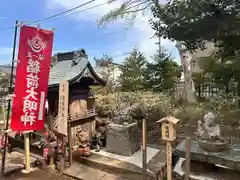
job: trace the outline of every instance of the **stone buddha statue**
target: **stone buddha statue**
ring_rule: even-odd
[[[219,124],[216,124],[216,117],[211,111],[204,116],[204,121],[199,120],[198,123],[197,135],[198,139],[203,140],[205,140],[213,142],[219,141],[223,142],[224,141],[220,134],[220,128]]]

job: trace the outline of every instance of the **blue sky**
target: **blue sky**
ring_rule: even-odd
[[[125,54],[130,52],[134,47],[138,47],[145,54],[148,59],[155,53],[158,47],[155,43],[157,42],[157,39],[150,39],[153,35],[153,31],[149,26],[148,22],[149,16],[145,14],[137,17],[135,25],[131,27],[128,26],[121,20],[110,24],[106,26],[99,28],[96,23],[102,15],[114,8],[119,6],[120,0],[113,4],[101,6],[78,14],[77,11],[99,4],[106,2],[108,0],[97,0],[94,2],[75,11],[77,13],[73,15],[64,15],[53,20],[45,21],[40,24],[41,28],[50,29],[55,28],[54,45],[53,53],[75,50],[82,48],[84,48],[89,56],[90,61],[95,57],[100,58],[102,54],[106,53],[113,57],[114,61],[120,63],[124,60]],[[24,22],[29,22],[49,16],[71,8],[85,2],[90,0],[27,0],[20,1],[18,0],[1,0],[0,7],[0,64],[10,63],[13,43],[13,37],[14,33],[13,30],[1,31],[4,28],[12,27],[17,19]],[[167,40],[162,40],[161,43],[164,48],[167,49],[174,59],[179,62],[179,55],[177,50],[174,45],[174,43]],[[124,29],[128,27],[127,31]]]

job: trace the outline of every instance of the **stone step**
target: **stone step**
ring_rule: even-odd
[[[73,163],[71,167],[67,168],[64,172],[64,176],[65,175],[72,178],[80,180],[127,180],[126,178],[119,176],[121,175],[110,174],[106,172],[99,169],[95,169],[75,162],[76,163]]]
[[[142,179],[142,169],[139,167],[133,164],[115,159],[108,157],[104,156],[94,153],[91,156],[87,157],[82,157],[77,154],[79,153],[74,153],[73,156],[74,161],[79,162],[77,163],[83,164],[89,167],[97,169],[110,173],[119,174],[124,177],[128,179],[132,179],[133,180],[138,179]],[[153,173],[148,172],[147,175],[148,179],[155,179],[155,174]]]

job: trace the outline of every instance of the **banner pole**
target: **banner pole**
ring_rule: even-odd
[[[2,169],[1,167],[2,173],[2,177],[4,177],[5,166],[6,156],[7,146],[6,148],[7,144],[8,134],[6,130],[8,129],[10,116],[11,106],[11,100],[9,97],[8,101],[7,118],[5,129],[5,138],[3,150],[2,161]],[[16,46],[17,37],[18,25],[18,19],[16,22],[14,36],[13,45],[12,62],[11,72],[10,76],[9,91],[8,89],[9,94],[12,94],[13,75],[14,65],[15,58]]]
[[[5,165],[6,157],[6,153],[8,134],[6,130],[8,129],[10,116],[11,106],[11,98],[9,98],[8,101],[7,116],[5,130],[5,135],[4,148],[2,158],[2,164],[1,171],[2,177],[4,177]],[[9,90],[9,94],[12,94],[13,78],[14,64],[15,60],[16,44],[18,28],[18,21],[17,19],[15,26],[14,39],[13,48],[12,57],[11,70],[10,79]]]
[[[31,171],[30,160],[30,141],[29,134],[30,134],[29,132],[25,132],[24,134],[24,138],[25,152],[25,169],[21,172],[25,173],[29,173]]]

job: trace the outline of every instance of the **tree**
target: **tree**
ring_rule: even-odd
[[[160,4],[157,0],[152,7],[153,17],[150,22],[157,35],[162,37],[181,42],[182,44],[186,46],[187,50],[193,51],[198,48],[205,49],[204,45],[208,41],[215,43],[216,49],[214,56],[217,66],[213,68],[212,74],[215,80],[219,83],[225,84],[225,87],[228,87],[228,80],[234,79],[237,85],[237,92],[240,97],[240,72],[238,68],[240,64],[240,31],[240,15],[239,13],[240,1],[236,0],[231,1],[219,0],[190,0],[186,1],[178,0],[172,0],[165,4]]]
[[[102,17],[98,23],[99,25],[103,25],[119,19],[125,19],[126,22],[130,24],[134,23],[134,19],[135,20],[137,15],[139,12],[143,12],[149,8],[153,1],[154,0],[124,0],[120,6],[120,7],[114,9],[109,12]],[[116,1],[117,0],[110,0],[107,2],[112,3]]]
[[[124,59],[123,65],[121,68],[122,73],[120,76],[120,82],[122,90],[127,91],[137,91],[143,89],[144,85],[144,76],[146,61],[146,59],[143,53],[142,53],[136,48],[134,48],[128,57]]]
[[[114,92],[116,85],[116,83],[113,76],[114,67],[113,65],[113,61],[112,56],[111,58],[108,54],[104,54],[102,58],[100,59],[104,62],[106,66],[101,73],[102,77],[106,82],[106,85],[104,89],[105,93],[110,93]]]
[[[202,70],[202,71],[198,72],[194,72],[192,75],[195,86],[199,99],[199,100],[203,99],[199,96],[201,95],[202,87],[206,87],[204,86],[207,85],[211,88],[218,88],[223,94],[224,92],[226,96],[231,95],[232,95],[233,92],[235,95],[236,89],[231,85],[235,85],[236,80],[235,82],[236,75],[235,77],[236,72],[235,71],[232,63],[234,62],[232,59],[226,58],[224,60],[212,55],[213,56],[203,57],[198,59],[198,64]]]
[[[219,0],[187,0],[189,1],[181,0],[173,0],[169,1],[165,4],[161,4],[156,0],[152,8],[154,19],[151,20],[152,27],[156,32],[157,35],[166,38],[182,42],[186,46],[188,50],[194,50],[198,48],[204,48],[204,43],[207,41],[215,42],[219,49],[222,55],[227,56],[234,54],[234,50],[239,50],[240,46],[239,42],[240,38],[239,30],[240,28],[240,22],[239,24],[240,17],[239,13],[240,1],[236,0],[231,1]]]
[[[164,52],[160,52],[160,53],[154,55],[153,58],[153,62],[148,62],[146,66],[145,77],[145,85],[146,89],[157,91],[161,91],[173,89],[176,82],[181,76],[182,69],[181,68],[171,57]]]

